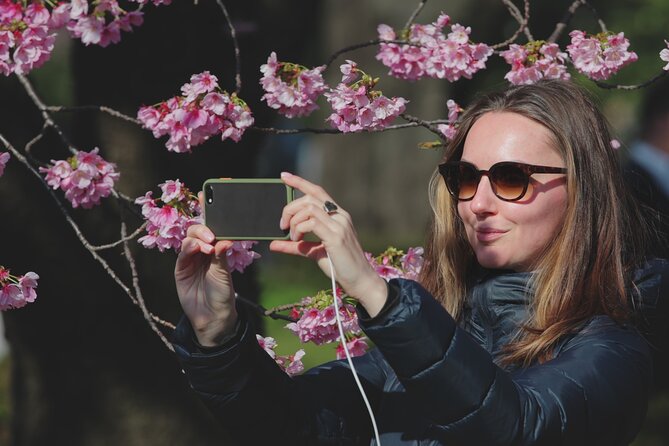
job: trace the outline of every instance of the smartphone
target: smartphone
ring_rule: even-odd
[[[214,233],[217,239],[234,240],[277,240],[289,238],[289,231],[280,229],[279,223],[284,206],[292,201],[294,197],[294,190],[279,179],[208,179],[203,183],[204,201],[203,208],[205,223]]]

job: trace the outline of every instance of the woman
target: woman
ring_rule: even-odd
[[[271,242],[271,250],[313,258],[329,274],[327,255],[331,258],[338,282],[348,295],[357,299],[360,325],[377,347],[354,361],[375,412],[383,445],[488,445],[581,444],[624,445],[632,441],[643,421],[651,379],[649,346],[630,323],[630,288],[635,296],[659,293],[659,278],[667,263],[645,263],[639,270],[637,229],[626,210],[616,159],[604,119],[587,94],[569,82],[549,81],[484,96],[464,114],[456,137],[446,149],[445,158],[430,184],[434,219],[426,250],[426,262],[419,283],[398,278],[386,284],[367,263],[347,212],[323,204],[334,201],[323,189],[293,175],[282,175],[283,180],[306,195],[285,207],[280,225],[290,229],[291,240]],[[175,331],[175,348],[193,388],[242,444],[371,444],[371,423],[345,362],[330,362],[293,379],[284,374],[260,348],[242,310],[235,302],[224,253],[230,242],[216,241],[207,227],[191,226],[174,269],[178,293],[186,316]],[[301,240],[306,233],[316,234],[320,244]],[[634,274],[651,280],[632,282]]]

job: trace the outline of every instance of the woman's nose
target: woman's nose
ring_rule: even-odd
[[[477,215],[495,214],[497,211],[498,200],[492,189],[492,185],[490,182],[488,177],[484,175],[480,180],[475,194],[470,203],[470,208],[473,213]]]

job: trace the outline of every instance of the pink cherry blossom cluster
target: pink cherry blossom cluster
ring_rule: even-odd
[[[339,333],[333,301],[333,295],[331,290],[319,291],[314,297],[305,297],[298,306],[293,309],[291,316],[298,320],[286,325],[288,329],[298,336],[302,343],[312,342],[318,345],[335,342],[339,339]],[[339,291],[337,294],[339,313],[343,328],[345,333],[359,334],[361,331],[358,325],[355,309],[351,303],[343,300]]]
[[[585,32],[578,30],[570,31],[571,43],[566,47],[575,68],[581,73],[594,80],[606,80],[625,66],[639,59],[636,53],[628,51],[629,43],[623,32],[616,34],[603,32],[589,37]]]
[[[274,338],[270,337],[263,337],[256,333],[256,337],[259,344],[265,351],[281,368],[286,373],[290,376],[293,376],[300,373],[305,369],[301,359],[304,357],[305,353],[303,349],[299,349],[294,355],[280,356],[276,354],[275,349],[278,345]]]
[[[236,142],[240,140],[245,130],[253,124],[254,120],[249,108],[243,100],[237,97],[235,93],[229,94],[219,88],[217,77],[206,71],[190,77],[190,82],[181,86],[182,96],[177,96],[153,106],[144,106],[139,109],[137,117],[142,124],[144,128],[151,130],[156,138],[168,134],[169,138],[166,144],[168,150],[180,153],[190,152],[192,147],[201,144],[212,136],[220,133],[222,140],[231,139]]]
[[[663,67],[663,70],[668,71],[669,71],[669,41],[665,40],[665,44],[667,45],[667,48],[662,49],[660,52],[660,56],[661,60],[668,63]]]
[[[478,71],[485,68],[485,64],[489,56],[493,53],[493,49],[484,43],[470,43],[469,36],[471,28],[457,24],[453,24],[448,35],[444,35],[443,28],[450,24],[450,17],[445,14],[441,14],[436,21],[428,25],[414,24],[407,30],[400,32],[400,39],[408,43],[401,45],[394,43],[381,43],[376,58],[386,66],[390,68],[389,74],[396,77],[407,80],[416,80],[426,76],[434,78],[445,79],[452,82],[457,80],[461,77],[469,78]],[[380,40],[396,40],[397,36],[394,30],[388,25],[380,24],[377,29]]]
[[[188,227],[201,221],[200,215],[201,211],[197,197],[178,180],[169,180],[159,185],[162,191],[161,198],[153,198],[153,191],[149,191],[142,197],[136,198],[135,203],[142,206],[142,214],[147,221],[146,234],[137,241],[147,248],[158,248],[160,252],[170,249],[177,251],[181,248],[181,244],[186,235]]]
[[[252,250],[253,246],[259,242],[255,241],[235,241],[231,247],[226,252],[226,258],[230,271],[235,271],[242,272],[256,259],[261,258],[260,254]]]
[[[1,177],[4,173],[4,169],[10,158],[10,154],[7,152],[0,152],[0,175]]]
[[[121,8],[117,0],[95,0],[90,2],[86,0],[73,0],[69,2],[61,2],[52,10],[51,27],[58,28],[65,26],[72,36],[81,40],[83,44],[87,46],[93,44],[105,47],[112,43],[118,43],[121,38],[121,31],[130,32],[132,28],[140,26],[143,22],[143,13],[138,10],[128,12]]]
[[[33,69],[39,67],[48,60],[54,47],[55,35],[51,31],[49,23],[51,16],[47,8],[40,3],[31,3],[24,7],[24,3],[10,0],[0,0],[0,72],[7,76],[13,73],[26,74]]]
[[[116,170],[115,164],[106,161],[98,154],[99,150],[96,146],[91,152],[80,151],[66,160],[52,160],[48,168],[40,167],[40,171],[46,174],[45,178],[48,184],[54,189],[62,189],[74,208],[81,207],[85,209],[89,209],[100,203],[100,199],[110,195],[120,175]]]
[[[420,272],[424,262],[423,254],[425,250],[421,247],[413,247],[408,249],[406,253],[403,251],[393,247],[389,247],[386,251],[375,257],[370,253],[365,253],[367,259],[377,273],[386,280],[390,280],[396,278],[402,278],[416,280]]]
[[[11,309],[24,307],[27,303],[31,303],[35,301],[37,296],[35,290],[39,276],[33,272],[29,272],[22,276],[15,276],[11,275],[9,270],[0,265],[0,311]]]
[[[512,68],[504,77],[513,85],[530,84],[534,83],[543,78],[568,80],[571,76],[567,71],[566,63],[567,59],[567,53],[561,52],[557,44],[540,40],[538,41],[531,41],[523,45],[511,44],[508,49],[499,53]]]
[[[457,129],[456,123],[459,115],[463,110],[456,102],[451,99],[447,100],[448,116],[448,124],[439,124],[437,127],[438,129],[447,140],[452,140],[455,136]]]
[[[365,341],[365,338],[361,336],[354,336],[349,340],[348,338],[346,343],[346,347],[351,357],[361,356],[365,354],[368,349],[368,345]],[[336,359],[346,359],[346,356],[343,345],[340,341],[336,349]]]
[[[311,69],[288,62],[277,62],[276,52],[271,52],[266,64],[261,65],[260,70],[263,75],[260,82],[265,92],[261,99],[267,102],[267,105],[288,118],[307,116],[318,108],[315,101],[326,89],[321,72],[325,69],[324,65]]]
[[[379,79],[372,78],[360,70],[355,62],[348,60],[346,64],[341,64],[340,69],[343,75],[342,80],[336,88],[324,94],[333,109],[333,113],[326,119],[332,126],[345,133],[366,130],[376,130],[385,128],[400,114],[404,111],[407,100],[401,97],[389,98],[383,95],[381,91],[373,89]]]

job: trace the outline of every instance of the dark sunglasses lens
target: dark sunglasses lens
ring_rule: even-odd
[[[474,166],[464,163],[455,163],[451,164],[445,165],[442,171],[441,171],[449,191],[453,196],[460,200],[466,200],[470,199],[475,195],[479,177],[478,172]]]
[[[494,167],[490,173],[491,181],[495,188],[496,195],[505,200],[513,200],[520,199],[525,192],[529,182],[529,178],[524,171],[517,166],[504,164]]]

